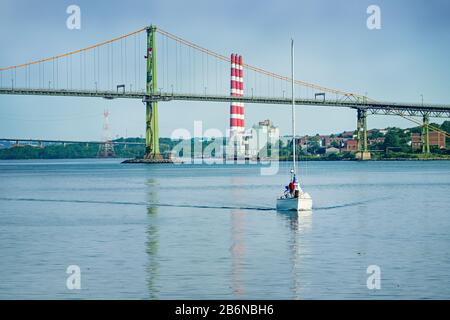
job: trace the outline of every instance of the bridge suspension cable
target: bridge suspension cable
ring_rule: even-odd
[[[138,30],[119,37],[106,41],[87,47],[66,53],[55,56],[34,61],[18,65],[11,66],[3,68],[0,68],[0,71],[4,71],[25,67],[32,65],[61,58],[65,57],[79,53],[91,50],[95,48],[115,42],[136,34],[140,33],[146,30],[146,28],[143,28]]]
[[[145,27],[107,41],[62,54],[17,65],[0,68],[0,87],[22,88],[74,89],[96,91],[102,89],[112,91],[119,87],[130,92],[145,92],[145,67],[144,60],[146,45],[142,45],[142,35],[149,28]],[[229,91],[228,84],[229,65],[231,61],[230,57],[212,51],[157,27],[156,32],[162,36],[157,46],[158,56],[158,73],[160,77],[160,91],[173,92],[207,93],[225,94]],[[272,96],[288,96],[290,78],[252,65],[244,62],[243,67],[246,80],[247,95]],[[317,94],[329,93],[335,96],[336,100],[342,100],[353,99],[359,101],[367,98],[361,95],[338,90],[299,80],[295,80],[295,84],[301,87],[297,92],[301,96],[312,98]],[[21,70],[25,70],[23,75],[17,74]],[[176,42],[170,45],[169,40]],[[3,82],[9,78],[11,82]]]
[[[225,62],[229,63],[231,62],[230,57],[220,54],[205,48],[194,43],[177,36],[162,29],[158,27],[157,32],[175,41],[183,44],[191,48]],[[353,97],[357,99],[362,99],[371,100],[365,96],[334,89],[310,83],[305,81],[299,80],[295,80],[296,85],[304,86],[304,87],[322,92],[326,92],[345,97],[349,98]],[[280,80],[291,83],[291,78],[286,76],[280,75],[249,64],[244,62],[243,67],[247,69],[255,72],[269,77],[273,80],[276,79]]]
[[[144,58],[145,52],[137,50],[138,44],[140,49],[141,39],[144,35],[146,27],[113,39],[62,54],[17,65],[0,68],[0,87],[13,89],[22,88],[28,88],[62,90],[84,90],[89,91],[106,90],[113,91],[117,85],[127,85],[128,91],[145,89],[145,79],[140,78],[141,73],[137,67],[142,65],[140,57]]]
[[[147,28],[142,28],[122,36],[77,50],[54,56],[8,67],[0,68],[0,87],[8,87],[8,83],[3,80],[10,78],[12,89],[21,87],[28,88],[68,89],[95,90],[105,89],[111,91],[119,87],[128,87],[128,91],[145,91],[145,66],[143,61],[145,45],[141,45],[142,37]],[[220,54],[177,36],[157,27],[156,32],[162,36],[156,49],[163,54],[158,55],[158,74],[160,74],[160,91],[185,92],[189,89],[190,93],[210,93],[214,87],[216,94],[224,94],[229,91],[227,79],[231,57]],[[244,62],[243,66],[248,90],[246,95],[273,96],[288,96],[290,78],[252,65]],[[295,80],[295,84],[304,88],[296,91],[306,97],[313,97],[317,94],[328,93],[336,96],[336,100],[356,99],[360,101],[367,98],[363,96],[314,84],[299,80]],[[19,70],[24,70],[24,75],[18,75]],[[24,81],[19,86],[19,76]],[[176,41],[170,45],[169,40]],[[37,64],[37,70],[33,69]],[[134,36],[134,40],[129,39]],[[9,77],[6,72],[10,72]],[[64,79],[65,83],[60,82]]]

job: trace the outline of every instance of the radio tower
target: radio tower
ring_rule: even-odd
[[[115,157],[115,154],[111,138],[109,127],[109,111],[106,109],[103,114],[103,139],[104,143],[100,145],[97,155],[97,157],[109,158],[110,157]]]

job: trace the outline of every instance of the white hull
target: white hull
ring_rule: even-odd
[[[300,193],[298,198],[281,198],[277,199],[277,204],[276,206],[277,210],[282,211],[311,211],[312,209],[312,199],[308,193],[304,192]]]

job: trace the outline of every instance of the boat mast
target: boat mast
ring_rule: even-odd
[[[296,161],[295,130],[295,105],[294,84],[294,41],[295,40],[291,39],[291,76],[292,84],[291,82],[292,100],[292,138],[293,158],[293,170],[295,176],[296,170]]]

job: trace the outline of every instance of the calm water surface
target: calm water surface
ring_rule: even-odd
[[[0,299],[32,298],[81,299],[104,298],[171,299],[181,298],[270,299],[357,299],[378,298],[401,299],[409,298],[450,299],[450,162],[315,162],[301,163],[303,181],[314,200],[314,212],[308,215],[288,215],[274,210],[275,198],[287,182],[289,174],[289,164],[282,164],[278,174],[273,176],[261,176],[259,166],[240,165],[232,166],[123,165],[117,160],[57,160],[51,161],[0,161]],[[66,289],[66,267],[77,264],[81,269],[81,291]],[[368,265],[378,265],[381,269],[381,290],[367,290]]]

